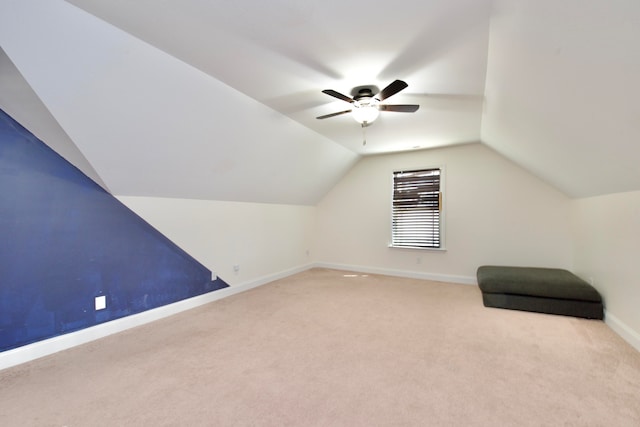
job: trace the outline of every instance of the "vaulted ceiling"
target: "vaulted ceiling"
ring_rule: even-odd
[[[70,160],[116,194],[300,204],[314,204],[363,155],[483,142],[574,198],[640,189],[640,170],[635,164],[640,155],[640,83],[640,3],[635,0],[414,0],[376,5],[362,0],[310,2],[283,0],[256,2],[185,0],[111,0],[0,0],[0,92],[0,107],[35,125],[42,140],[56,142]],[[421,105],[416,113],[385,112],[365,131],[347,114],[320,121],[314,117],[350,108],[348,104],[320,92],[329,88],[348,95],[355,86],[374,85],[381,89],[396,78],[406,81],[409,87],[386,101],[392,103]]]

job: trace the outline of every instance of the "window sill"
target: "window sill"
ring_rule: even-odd
[[[389,244],[388,247],[394,249],[402,249],[415,250],[428,251],[441,252],[445,252],[448,250],[447,249],[443,247],[437,248],[419,247],[403,246],[397,246]]]

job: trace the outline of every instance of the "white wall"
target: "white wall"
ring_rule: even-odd
[[[121,201],[188,253],[206,266],[228,283],[231,287],[191,298],[168,305],[85,329],[38,342],[0,353],[0,370],[79,345],[193,308],[303,270],[310,266],[310,256],[306,252],[312,245],[316,207],[303,206],[142,197],[118,197]],[[233,271],[233,264],[241,265],[238,274]]]
[[[601,292],[605,303],[607,323],[640,351],[640,276],[638,272],[640,249],[640,192],[630,192],[580,199],[572,201],[572,211],[574,239],[574,265],[576,273],[585,278],[593,278],[594,286]]]
[[[315,207],[252,203],[123,196],[118,199],[188,253],[214,272],[230,285],[241,285],[270,278],[305,267],[311,262],[311,251],[315,220]],[[240,265],[240,271],[234,272],[233,265]]]
[[[336,187],[329,192],[318,206],[317,240],[315,260],[323,264],[364,267],[371,271],[397,273],[473,283],[477,267],[484,264],[517,265],[554,267],[571,269],[570,199],[480,143],[454,147],[367,157],[361,160]],[[439,166],[444,168],[445,239],[446,251],[435,251],[389,248],[392,174],[393,170],[428,167]]]

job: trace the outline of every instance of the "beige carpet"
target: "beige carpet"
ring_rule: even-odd
[[[351,273],[314,269],[193,310],[0,372],[0,425],[5,426],[446,426],[640,426],[640,354],[599,321],[487,308],[483,307],[478,287],[372,275],[352,277]]]

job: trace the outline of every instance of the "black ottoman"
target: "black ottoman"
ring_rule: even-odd
[[[596,289],[588,283],[566,270],[560,269],[524,267],[482,266],[477,269],[477,278],[485,306],[570,316],[594,319],[603,319],[603,309],[602,298]]]

